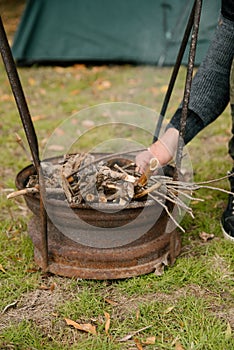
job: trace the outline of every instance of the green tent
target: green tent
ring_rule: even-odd
[[[167,65],[174,65],[175,59],[194,0],[86,0],[28,0],[18,29],[13,44],[13,55],[19,65],[29,65],[34,63],[61,64],[70,64],[76,62],[88,63],[86,62],[105,63],[111,62],[120,63],[135,63]],[[207,49],[209,42],[218,20],[220,5],[221,0],[204,0],[203,4],[196,61],[199,64]],[[186,54],[183,62],[187,62]]]

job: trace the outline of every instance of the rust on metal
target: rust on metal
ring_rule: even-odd
[[[119,233],[123,231],[127,235],[131,233],[130,231],[125,232],[125,224],[131,223],[144,209],[146,214],[141,218],[139,229],[142,229],[143,234],[131,242],[122,246],[116,246],[108,248],[103,248],[81,244],[68,237],[61,232],[64,226],[69,226],[70,229],[79,232],[86,229],[81,227],[77,227],[77,223],[69,212],[65,210],[66,203],[60,199],[48,199],[46,206],[48,211],[53,210],[54,216],[60,220],[56,226],[48,218],[48,271],[63,276],[84,278],[91,279],[114,279],[130,277],[152,272],[165,255],[168,254],[168,262],[172,265],[179,254],[181,247],[180,234],[176,231],[169,233],[165,232],[168,221],[168,217],[164,210],[160,207],[161,213],[155,223],[154,217],[159,209],[153,200],[149,200],[147,204],[143,201],[131,201],[127,207],[116,213],[105,211],[96,210],[85,203],[81,204],[77,204],[72,207],[72,212],[79,216],[82,220],[89,223],[93,229],[91,233],[94,244],[95,243],[97,227],[99,230],[116,227]],[[28,194],[24,195],[27,205],[34,214],[28,226],[28,230],[34,244],[35,260],[38,265],[43,267],[44,261],[44,249],[41,242],[38,227],[40,220],[38,213],[40,202],[40,197],[38,193],[33,194]],[[35,173],[35,168],[31,165],[22,170],[17,176],[16,183],[18,189],[24,188],[28,180],[29,176]],[[152,226],[148,231],[144,233],[145,226],[152,220]],[[106,236],[100,244],[105,247],[106,241]],[[98,208],[106,206],[106,203],[99,203]],[[114,238],[110,230],[110,240]],[[134,224],[131,229],[134,235]]]
[[[95,279],[112,279],[125,278],[152,272],[161,263],[172,265],[179,254],[181,247],[180,235],[175,229],[172,233],[166,231],[170,213],[168,209],[173,209],[172,201],[161,207],[159,201],[152,200],[142,201],[132,200],[121,210],[117,212],[109,209],[108,204],[104,201],[90,206],[88,202],[82,203],[70,203],[68,211],[68,204],[59,197],[65,198],[64,194],[59,193],[54,197],[50,197],[46,191],[39,155],[38,141],[23,91],[2,22],[0,17],[0,49],[2,56],[30,149],[34,164],[22,170],[16,177],[16,185],[19,190],[25,189],[30,175],[38,174],[40,193],[26,193],[24,197],[29,208],[34,214],[28,226],[28,230],[34,245],[35,261],[43,270],[64,276]],[[202,0],[195,0],[174,71],[162,109],[160,117],[161,122],[166,110],[178,70],[192,26],[192,20],[194,26],[191,43],[183,104],[180,133],[180,138],[184,136],[195,54]],[[85,235],[89,233],[92,245],[82,243],[63,233],[65,227],[72,232]],[[134,239],[125,244],[118,244],[118,234],[131,235]],[[178,175],[182,153],[182,145],[180,141],[177,152],[176,170]],[[138,230],[143,234],[134,236],[136,227],[131,224],[126,232],[126,226],[132,223],[136,218],[140,218]],[[77,216],[83,222],[89,225],[89,229],[84,225],[77,225]],[[73,173],[70,173],[68,178],[64,177],[65,183],[73,180]],[[89,201],[93,200],[92,193],[87,193]],[[104,234],[110,228],[110,233],[108,237]],[[160,127],[159,123],[156,132],[156,139]],[[113,242],[113,246],[107,244],[109,240]],[[56,218],[56,225],[52,218]],[[148,181],[147,175],[144,181]],[[148,229],[146,224],[150,224]]]

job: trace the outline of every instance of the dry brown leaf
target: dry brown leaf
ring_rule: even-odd
[[[138,338],[134,338],[134,341],[136,346],[138,350],[143,350],[142,344],[141,343],[139,339]]]
[[[118,303],[108,298],[103,299],[105,300],[105,302],[113,306],[117,306],[118,304]]]
[[[55,282],[53,282],[50,286],[49,288],[51,292],[53,292],[56,286],[57,286]]]
[[[47,118],[46,117],[46,115],[36,115],[32,117],[32,119],[34,122],[40,120]]]
[[[66,69],[65,67],[61,67],[57,66],[58,67],[54,67],[54,71],[61,74],[65,74],[64,73]]]
[[[104,71],[106,68],[107,70],[107,66],[103,65],[99,66],[93,66],[91,69],[93,73],[96,73]]]
[[[4,94],[2,96],[1,94],[0,100],[3,101],[12,101],[13,100],[13,96],[12,95]]]
[[[76,70],[82,70],[80,71],[85,70],[87,69],[85,64],[75,64],[75,66],[74,64],[72,68]]]
[[[29,79],[28,77],[28,83],[30,86],[34,86],[36,84],[36,80],[34,78],[30,77]]]
[[[110,314],[108,312],[104,312],[106,322],[105,323],[105,331],[106,335],[109,335],[110,321]]]
[[[200,232],[199,235],[200,239],[201,238],[203,242],[207,242],[209,240],[214,238],[215,236],[214,234],[210,234],[203,231],[204,232]]]
[[[154,345],[156,341],[156,337],[154,336],[152,336],[145,339],[147,340],[141,342],[143,343],[141,344],[146,345]]]
[[[0,271],[3,271],[1,272],[6,273],[6,271],[3,267],[1,263],[0,265]]]
[[[41,88],[38,90],[41,95],[46,95],[46,93],[47,93],[45,89]]]
[[[39,289],[42,290],[49,290],[49,287],[45,285],[44,286],[43,284],[39,286]]]
[[[180,342],[176,342],[175,346],[175,350],[185,350],[183,346],[182,346]]]
[[[69,93],[73,96],[80,94],[80,90],[79,89],[74,89],[76,90],[73,90]]]
[[[168,88],[168,85],[164,85],[160,87],[160,92],[162,93],[166,93]]]
[[[95,335],[97,334],[96,329],[96,327],[91,324],[80,324],[70,319],[66,318],[65,319],[65,323],[66,321],[67,325],[72,326],[76,329]]]
[[[98,85],[98,90],[102,90],[109,89],[111,86],[111,82],[107,80],[103,80],[105,81],[100,81],[100,83]]]
[[[96,89],[100,91],[108,89],[111,87],[111,82],[109,80],[105,80],[97,79],[93,84],[93,85]]]

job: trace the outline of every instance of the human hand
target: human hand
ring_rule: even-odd
[[[152,159],[155,159],[155,157],[152,152],[148,149],[147,150],[140,152],[142,153],[137,154],[135,161],[137,166],[137,171],[142,174],[143,173],[149,168],[150,163]]]
[[[154,143],[146,150],[138,154],[137,155],[135,161],[137,166],[137,170],[142,174],[149,166],[151,158],[156,158],[159,163],[159,167],[168,164],[172,159],[177,147],[179,132],[176,128],[168,128],[161,138]]]

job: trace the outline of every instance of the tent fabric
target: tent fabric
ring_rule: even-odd
[[[178,1],[168,0],[85,0],[28,0],[15,37],[12,49],[14,58],[18,64],[25,65],[36,63],[50,63],[48,64],[83,62],[101,62],[135,63],[169,65],[173,65],[178,51],[194,0],[182,0]],[[217,24],[220,8],[220,0],[204,0],[201,18],[196,58],[196,64],[199,64],[207,49],[213,32]],[[187,63],[187,54],[182,62]]]

